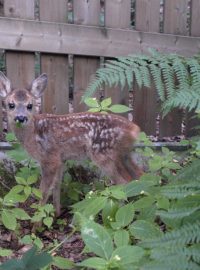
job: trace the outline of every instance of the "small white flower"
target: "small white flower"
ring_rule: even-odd
[[[120,261],[121,259],[119,255],[115,255],[114,258],[116,261]]]

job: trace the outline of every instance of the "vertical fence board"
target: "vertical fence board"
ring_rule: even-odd
[[[34,53],[24,52],[14,52],[6,51],[6,70],[7,76],[11,79],[13,88],[14,87],[21,87],[28,86],[33,79],[35,75],[34,72],[34,65],[35,61],[34,57],[35,57]],[[26,1],[28,0],[4,0],[4,16],[11,17],[26,19],[34,19],[34,0]],[[23,42],[23,37],[19,38],[18,43]]]
[[[171,34],[186,35],[188,34],[187,23],[188,4],[188,0],[181,0],[183,1],[175,0],[167,0],[166,2],[165,0],[164,11],[164,33]],[[163,119],[160,122],[160,135],[161,137],[166,136],[172,136],[181,134],[182,112],[181,110],[177,109],[175,109],[170,113]]]
[[[13,84],[13,86],[17,87],[21,87],[26,86],[31,82],[34,77],[34,61],[35,63],[34,56],[35,58],[34,53],[30,53],[24,52],[23,53],[17,52],[12,52],[6,51],[6,67],[7,75],[11,80]],[[8,17],[14,17],[26,19],[34,19],[34,0],[26,1],[28,0],[5,0],[4,3],[4,15]],[[24,41],[22,36],[18,41],[19,43]]]
[[[191,36],[198,37],[200,36],[200,26],[199,28],[200,22],[200,1],[198,0],[192,0],[191,3],[191,15],[190,32]],[[194,129],[195,126],[200,125],[200,120],[192,117],[196,114],[193,112],[189,112],[191,113],[187,113],[186,120],[186,136],[190,137],[198,134],[198,130]]]
[[[68,56],[55,55],[47,54],[41,54],[41,71],[47,73],[48,77],[48,85],[44,95],[42,103],[43,111],[49,113],[63,114],[68,112],[68,101],[69,97],[68,82]],[[54,0],[39,0],[40,14],[40,20],[54,22],[67,22],[67,1],[63,0],[56,1]]]
[[[111,0],[107,0],[109,1],[105,1],[105,27],[118,28],[129,28],[130,26],[131,14],[131,1],[129,0],[123,0],[119,1]],[[113,104],[117,103],[124,104],[128,105],[129,101],[129,92],[127,87],[123,88],[122,90],[120,86],[118,87],[112,87],[114,88],[105,87],[105,97],[110,97],[112,98],[112,102]]]
[[[74,111],[77,112],[85,111],[88,109],[84,103],[80,103],[82,97],[90,81],[91,77],[96,71],[100,64],[99,58],[91,57],[74,56],[74,100],[73,98]],[[74,0],[73,4],[74,18],[74,23],[77,24],[89,25],[98,26],[100,19],[100,1],[88,0]],[[98,96],[97,92],[95,96]]]
[[[136,84],[134,87],[134,121],[142,128],[140,129],[144,131],[149,135],[155,135],[156,131],[156,118],[158,110],[157,99],[157,94],[155,88],[152,82],[152,88],[143,87],[140,89]],[[137,31],[154,32],[159,32],[160,10],[160,0],[149,1],[147,0],[136,0],[136,7],[135,28]]]

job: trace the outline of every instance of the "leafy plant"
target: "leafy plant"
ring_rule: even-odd
[[[48,228],[50,228],[52,226],[54,214],[54,208],[52,204],[46,204],[42,206],[39,204],[33,204],[31,207],[35,209],[37,209],[36,210],[31,220],[34,223],[38,223],[42,222]]]
[[[91,96],[94,92],[105,84],[109,86],[121,85],[122,89],[127,84],[131,88],[135,80],[140,87],[144,86],[149,88],[152,84],[152,79],[161,102],[164,115],[165,115],[172,109],[176,107],[188,109],[190,111],[200,109],[200,65],[199,56],[189,57],[185,57],[174,54],[164,54],[159,53],[154,50],[150,50],[150,55],[132,55],[125,57],[118,57],[113,60],[107,60],[104,67],[97,70],[95,77],[90,83],[83,97],[83,101],[86,98]]]
[[[38,254],[37,251],[37,249],[34,245],[30,250],[25,253],[21,259],[12,259],[0,265],[0,269],[3,270],[28,270],[26,269],[33,270],[39,270],[43,267],[47,266],[48,265],[52,262],[52,258],[49,253],[43,252]]]
[[[101,102],[99,101],[95,98],[89,98],[89,97],[84,99],[84,103],[91,109],[87,110],[90,112],[102,112],[107,113],[105,112],[120,113],[125,113],[129,111],[131,111],[131,109],[127,106],[120,104],[118,104],[112,105],[112,100],[110,97],[103,100]]]

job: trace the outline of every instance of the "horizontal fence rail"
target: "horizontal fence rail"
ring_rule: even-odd
[[[143,32],[131,30],[117,29],[91,26],[87,26],[67,24],[25,20],[4,18],[0,17],[0,31],[1,41],[0,45],[2,49],[20,51],[45,52],[49,53],[68,54],[94,56],[113,57],[139,53],[147,53],[150,47],[162,52],[177,53],[186,56],[192,56],[200,52],[200,37],[190,37],[178,35],[154,33]]]

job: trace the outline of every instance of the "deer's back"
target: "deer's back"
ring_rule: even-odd
[[[106,152],[117,148],[122,150],[130,147],[130,143],[134,141],[140,129],[136,125],[120,116],[111,114],[91,113],[76,113],[67,115],[60,116],[44,114],[38,115],[35,116],[35,120],[34,126],[36,137],[36,141],[44,152],[55,153],[59,153],[64,158],[76,157],[88,156],[92,153],[101,153],[106,154]]]

